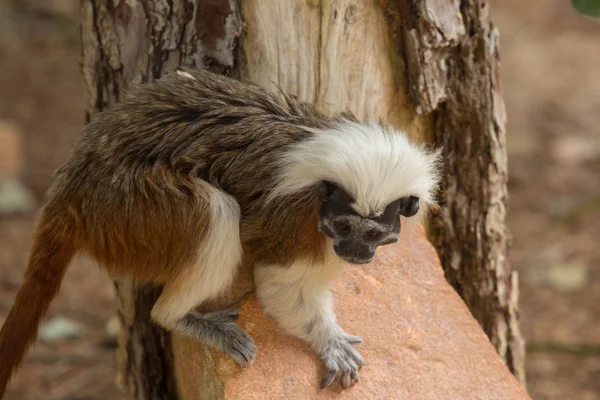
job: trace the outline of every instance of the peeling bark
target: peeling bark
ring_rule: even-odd
[[[88,99],[88,116],[119,100],[120,94],[132,83],[147,82],[158,78],[181,65],[194,65],[214,70],[232,76],[238,76],[236,61],[237,42],[242,28],[239,6],[232,0],[214,0],[210,1],[190,0],[84,0],[82,6],[81,39],[82,68]]]

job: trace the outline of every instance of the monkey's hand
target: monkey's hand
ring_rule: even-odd
[[[353,345],[362,343],[362,337],[350,335],[340,330],[330,337],[320,357],[325,366],[328,370],[328,375],[321,381],[321,388],[325,388],[331,385],[340,371],[341,373],[341,384],[343,388],[347,388],[351,385],[352,381],[358,382],[359,378],[359,370],[364,363],[363,359],[353,347]]]
[[[256,355],[256,347],[251,337],[240,328],[235,322],[239,315],[238,311],[234,309],[227,309],[227,310],[205,313],[191,312],[179,322],[178,327],[181,332],[195,338],[205,344],[229,354],[241,367],[247,367],[251,365]]]

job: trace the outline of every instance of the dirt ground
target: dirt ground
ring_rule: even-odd
[[[565,0],[493,0],[492,6],[493,19],[500,29],[503,70],[503,88],[509,116],[508,137],[510,172],[510,211],[508,221],[513,237],[510,261],[520,274],[522,328],[529,347],[527,363],[528,389],[535,400],[600,400],[600,245],[600,124],[600,23],[577,15]],[[62,162],[83,121],[84,94],[78,64],[77,0],[0,0],[0,120],[14,121],[23,133],[25,144],[24,170],[21,179],[39,199],[48,186],[50,173]],[[62,315],[81,324],[81,338],[38,344],[15,380],[6,400],[55,399],[122,399],[115,384],[112,342],[105,328],[114,308],[113,289],[105,275],[84,260],[70,269],[59,296],[51,308],[51,317]],[[34,214],[0,217],[0,324],[10,308],[23,273]]]

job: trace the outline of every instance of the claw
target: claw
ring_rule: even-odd
[[[334,369],[330,370],[327,376],[323,379],[321,384],[321,388],[325,388],[331,385],[333,382],[338,372],[338,370],[337,369]]]
[[[240,314],[239,315],[239,311],[236,309],[232,309],[230,313],[229,312],[229,317],[233,319],[234,321],[238,319]]]
[[[353,381],[358,383],[359,379],[359,370],[364,363],[363,359],[357,351],[353,349],[352,345],[357,344],[362,342],[362,338],[355,336],[342,333],[338,336],[332,337],[330,342],[323,355],[322,360],[329,371],[326,377],[322,380],[321,385],[322,389],[331,385],[335,379],[341,369],[340,385],[345,389],[351,386]]]
[[[180,322],[179,331],[185,335],[193,337],[208,346],[221,351],[231,356],[237,363],[242,368],[250,366],[254,361],[256,354],[256,347],[252,338],[235,323],[235,319],[240,315],[236,308],[202,314],[203,313],[190,313]]]
[[[349,351],[350,355],[354,361],[355,361],[359,368],[363,366],[364,364],[364,360],[362,356],[356,351],[354,349],[350,348]]]
[[[347,388],[350,386],[351,382],[351,373],[349,372],[342,374],[342,378],[341,383],[343,388]]]

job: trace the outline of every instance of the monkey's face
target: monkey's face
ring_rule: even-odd
[[[373,260],[377,247],[393,243],[398,241],[400,232],[400,215],[407,217],[415,216],[419,209],[419,198],[414,196],[408,196],[390,203],[380,215],[365,217],[358,214],[352,207],[354,199],[340,187],[330,182],[322,182],[319,189],[320,204],[319,223],[319,230],[334,240],[334,250],[338,257],[352,264],[366,264]]]

